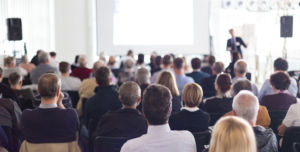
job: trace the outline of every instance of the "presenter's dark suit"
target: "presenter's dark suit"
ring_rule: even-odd
[[[242,56],[241,46],[245,46],[243,47],[247,48],[247,46],[242,39],[243,38],[238,37],[234,37],[227,40],[227,49],[228,51],[230,47],[231,49],[231,53],[234,52],[239,52],[242,58],[243,54]]]

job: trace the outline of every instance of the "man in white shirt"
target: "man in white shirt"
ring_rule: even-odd
[[[78,91],[81,84],[81,80],[80,79],[76,77],[70,76],[70,64],[66,62],[65,63],[64,61],[59,63],[59,70],[61,74],[61,82],[62,84],[61,89],[65,91]]]
[[[291,105],[282,123],[278,128],[279,135],[284,135],[285,132],[288,127],[297,126],[299,127],[300,125],[300,104],[298,101],[298,103]]]
[[[186,131],[171,131],[168,122],[170,115],[172,110],[171,105],[172,96],[169,90],[165,87],[161,85],[151,85],[144,91],[143,104],[143,112],[148,124],[148,130],[147,134],[143,135],[140,137],[130,140],[125,143],[121,149],[121,152],[196,152],[196,145],[195,140],[193,136],[190,132]]]

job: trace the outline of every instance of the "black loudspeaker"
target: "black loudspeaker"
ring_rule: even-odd
[[[292,37],[293,35],[293,16],[281,16],[280,21],[281,25],[280,23],[281,27],[280,25],[280,36],[285,38],[286,37]]]
[[[7,36],[9,41],[23,40],[22,39],[22,23],[20,18],[7,18],[7,29],[8,31]]]

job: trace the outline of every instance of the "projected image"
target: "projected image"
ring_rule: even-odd
[[[116,45],[194,45],[194,19],[193,0],[115,0],[114,15],[113,22],[113,44]]]

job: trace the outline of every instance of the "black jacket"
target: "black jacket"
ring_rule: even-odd
[[[206,98],[211,97],[216,95],[215,85],[214,84],[216,79],[216,75],[212,75],[212,76],[205,78],[201,81],[201,86],[203,90],[203,94],[204,98]]]
[[[206,100],[204,104],[204,108],[203,110],[209,113],[222,113],[224,114],[232,110],[232,104],[233,98],[229,97],[224,97],[220,98],[214,97],[213,97],[206,99]]]
[[[253,128],[256,137],[258,152],[278,152],[277,138],[276,137],[272,130],[273,129],[265,129],[264,127],[260,126],[256,126],[254,127]]]
[[[181,106],[182,108],[181,101],[181,96],[173,96],[172,101],[172,114],[171,112],[172,115],[177,113],[180,112]]]
[[[231,48],[231,51],[234,52],[239,52],[242,56],[241,47],[242,46],[244,46],[246,48],[247,46],[242,39],[243,38],[237,37],[235,37],[235,43],[236,41],[235,45],[232,40],[232,38],[228,39],[227,42],[227,49],[225,50],[228,50],[228,48]]]

